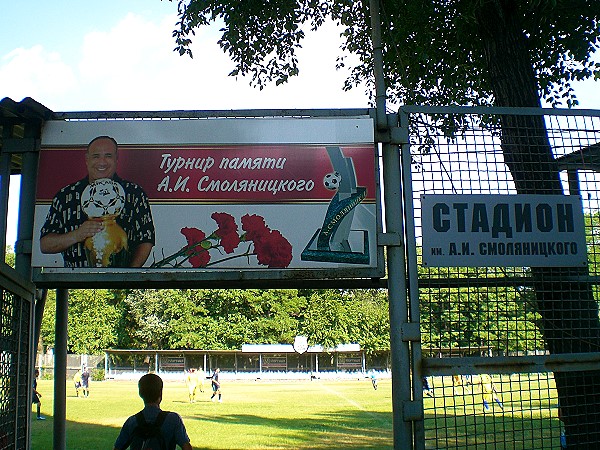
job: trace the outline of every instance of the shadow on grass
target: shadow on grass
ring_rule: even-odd
[[[498,410],[493,410],[489,412],[463,415],[445,412],[440,408],[440,414],[425,414],[426,447],[437,448],[521,448],[525,449],[552,448],[559,448],[560,424],[557,418],[545,417],[529,413],[524,415],[522,411]]]
[[[120,427],[114,427],[106,425],[91,424],[72,421],[66,421],[66,448],[70,450],[111,449],[120,431]],[[53,427],[54,421],[52,416],[46,416],[46,420],[41,421],[36,419],[33,413],[31,423],[31,450],[47,450],[53,448]]]
[[[213,415],[196,414],[186,420],[197,420],[209,423],[214,423],[213,428],[222,424],[262,428],[268,430],[268,434],[273,436],[273,444],[277,446],[279,441],[286,443],[286,448],[339,449],[389,449],[393,448],[392,418],[391,413],[387,413],[368,411],[338,411],[325,415],[318,415],[308,418],[276,418],[247,414],[220,414],[217,418]]]
[[[305,419],[271,418],[246,414],[234,414],[214,416],[201,414],[185,417],[186,424],[195,420],[210,424],[210,428],[218,433],[219,425],[230,432],[235,425],[262,428],[271,448],[351,449],[392,449],[392,436],[391,415],[387,413],[364,411],[349,412],[344,410],[335,413]],[[66,450],[82,450],[111,448],[121,428],[69,421],[66,422]],[[53,416],[47,416],[45,421],[31,420],[31,450],[44,450],[53,448]],[[258,448],[244,444],[242,437],[239,446],[226,448]],[[194,449],[204,448],[194,442]]]

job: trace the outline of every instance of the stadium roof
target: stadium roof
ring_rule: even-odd
[[[0,153],[4,150],[4,146],[7,139],[23,139],[28,138],[39,139],[42,123],[53,118],[53,111],[29,97],[25,98],[18,103],[8,97],[4,97],[0,102]],[[10,152],[10,174],[16,175],[21,173],[22,161],[21,154],[17,152]],[[33,131],[26,131],[27,125],[32,125]]]
[[[566,170],[571,168],[579,170],[591,170],[596,172],[600,172],[600,142],[586,147],[583,147],[556,159],[558,165],[560,170]]]

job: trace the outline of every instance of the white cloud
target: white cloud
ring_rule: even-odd
[[[149,20],[140,14],[128,13],[113,28],[93,31],[80,38],[81,46],[72,48],[60,47],[51,53],[39,44],[29,49],[16,49],[0,59],[0,97],[9,96],[16,100],[29,96],[55,111],[100,110],[161,110],[206,109],[293,108],[328,108],[365,107],[369,105],[362,88],[345,93],[341,88],[347,73],[335,71],[335,61],[340,52],[339,32],[333,24],[328,24],[315,33],[307,33],[308,37],[299,51],[300,75],[282,86],[269,85],[262,90],[250,87],[247,79],[226,76],[235,66],[217,44],[219,35],[218,26],[205,27],[197,30],[192,47],[194,59],[173,52],[175,44],[172,34],[177,19],[174,14],[166,15],[159,20]]]
[[[72,69],[62,59],[59,53],[46,51],[42,45],[36,45],[29,49],[17,48],[4,56],[0,61],[0,86],[2,86],[2,97],[8,96],[19,102],[23,97],[31,97],[35,99],[44,98],[51,102],[72,90],[77,81]]]
[[[577,98],[579,102],[577,108],[596,109],[600,109],[600,81],[589,79],[578,83],[574,86],[576,90]]]
[[[327,27],[308,40],[300,53],[301,75],[282,86],[269,86],[261,91],[250,87],[247,80],[242,78],[237,80],[226,75],[234,68],[233,64],[217,45],[218,33],[215,27],[198,29],[192,47],[194,59],[173,52],[174,40],[170,37],[177,17],[168,15],[161,23],[152,23],[135,14],[128,14],[119,24],[109,31],[90,33],[84,38],[83,57],[79,65],[82,85],[86,92],[83,98],[90,100],[90,95],[95,99],[93,108],[78,104],[79,109],[121,109],[134,110],[189,109],[286,108],[360,107],[368,104],[362,91],[347,93],[342,92],[342,83],[345,75],[335,71],[335,59],[339,52],[338,33],[333,26]]]

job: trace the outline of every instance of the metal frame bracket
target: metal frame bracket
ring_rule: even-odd
[[[408,128],[395,126],[390,129],[391,141],[392,144],[398,145],[409,144],[409,135]]]
[[[379,233],[377,239],[379,246],[392,246],[399,247],[403,246],[402,237],[399,233],[393,233],[387,232],[389,233]]]
[[[418,323],[404,323],[401,327],[401,337],[404,342],[419,342],[421,339],[421,335],[420,328]]]
[[[407,422],[421,421],[424,420],[424,411],[422,402],[412,401],[404,401],[403,404],[403,420]]]
[[[2,151],[10,154],[17,153],[22,153],[34,151],[37,151],[40,145],[40,140],[33,138],[26,137],[22,138],[4,138],[2,145]]]
[[[409,143],[409,135],[407,127],[399,127],[394,125],[384,130],[377,130],[375,134],[375,138],[376,142],[377,142],[395,145],[401,145]]]
[[[32,248],[33,244],[31,239],[23,239],[21,240],[17,240],[15,244],[15,254],[31,254],[32,252]]]

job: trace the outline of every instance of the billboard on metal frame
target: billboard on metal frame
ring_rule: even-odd
[[[284,278],[371,277],[380,275],[382,270],[376,241],[379,223],[377,202],[378,172],[372,120],[367,117],[328,118],[235,118],[180,120],[49,121],[44,125],[39,163],[32,263],[46,275],[74,273],[194,272],[216,280],[223,274],[242,273],[253,277]],[[112,164],[86,160],[88,143],[102,135],[116,140],[118,147],[114,176],[106,167]],[[96,223],[93,235],[60,250],[47,244],[42,249],[38,237],[66,235],[89,221]],[[151,248],[141,267],[132,267],[133,256],[140,243],[150,244]]]

